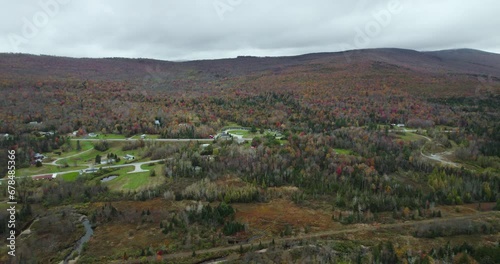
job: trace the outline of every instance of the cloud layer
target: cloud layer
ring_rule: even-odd
[[[500,35],[496,33],[500,27],[499,2],[494,0],[469,1],[459,0],[389,0],[375,1],[363,0],[349,1],[323,0],[302,1],[296,0],[211,0],[161,1],[147,0],[143,1],[115,0],[102,1],[96,0],[40,0],[36,1],[4,1],[0,15],[2,19],[0,26],[0,52],[17,52],[78,57],[143,57],[170,60],[185,60],[234,57],[240,55],[266,56],[293,55],[314,52],[338,51],[347,49],[393,47],[421,50],[431,50],[461,48],[473,48],[500,53]]]

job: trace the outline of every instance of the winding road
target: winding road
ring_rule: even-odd
[[[447,155],[452,153],[451,151],[447,151],[439,153],[428,155],[424,154],[423,151],[425,144],[424,144],[420,150],[420,154],[425,158],[440,162],[441,164],[448,165],[454,167],[460,167],[461,165],[457,163],[447,160],[442,156]],[[417,135],[424,138],[430,142],[432,142],[432,139],[426,136],[415,134]]]
[[[57,164],[58,161],[73,157],[75,157],[83,154],[87,152],[89,152],[93,150],[93,148],[90,148],[90,149],[77,153],[76,154],[64,157],[58,158],[55,160],[49,163],[41,163],[45,165],[59,166],[61,164]]]
[[[193,141],[202,142],[213,142],[215,139],[153,139],[149,138],[143,139],[138,138],[112,139],[106,139],[84,138],[79,139],[79,141],[91,141],[89,142],[105,140],[113,142],[126,142],[142,140],[146,141],[165,142],[189,142]],[[146,164],[155,163],[164,160],[151,160],[153,161],[148,161],[132,163],[117,165],[105,166],[101,168],[121,168],[130,166],[134,166],[134,170],[127,173],[136,173],[149,171],[141,168],[141,166]],[[81,155],[94,149],[92,148],[73,155],[59,158],[51,162],[47,163],[43,163],[44,165],[55,166],[60,166],[56,163],[61,160]],[[15,178],[35,177],[48,175],[53,173],[44,173],[42,174],[28,175],[18,176]],[[61,172],[57,172],[57,175],[60,175],[77,172],[80,172],[80,168],[79,170],[74,170]],[[254,140],[251,138],[241,138],[245,141],[249,141]],[[1,178],[0,182],[6,179],[5,178]]]

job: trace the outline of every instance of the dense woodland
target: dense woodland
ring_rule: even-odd
[[[308,206],[317,201],[326,201],[334,212],[332,219],[346,224],[375,222],[380,214],[390,212],[394,219],[426,218],[439,217],[433,206],[496,202],[499,210],[500,170],[500,98],[497,79],[487,83],[479,82],[473,74],[437,74],[386,61],[360,60],[348,65],[327,62],[328,57],[317,56],[307,63],[275,62],[265,67],[254,58],[240,58],[242,64],[248,63],[248,68],[235,66],[232,71],[222,71],[231,61],[222,61],[209,72],[203,66],[187,64],[177,68],[174,63],[167,63],[155,70],[156,75],[140,76],[128,79],[118,72],[113,78],[104,78],[98,70],[94,79],[86,79],[90,73],[84,71],[80,77],[69,68],[66,76],[62,72],[61,67],[53,67],[53,75],[42,77],[35,73],[21,78],[15,70],[0,75],[0,132],[9,134],[0,138],[0,162],[5,163],[7,149],[15,149],[18,168],[34,166],[34,153],[65,152],[77,148],[77,143],[68,134],[74,131],[80,136],[91,132],[120,134],[128,136],[140,134],[159,134],[161,138],[207,138],[229,124],[277,131],[284,136],[281,140],[263,134],[253,139],[249,146],[230,141],[215,141],[210,151],[202,151],[198,143],[192,142],[183,146],[167,146],[149,143],[136,146],[131,143],[124,148],[143,149],[141,158],[164,159],[161,176],[184,184],[182,189],[166,185],[139,192],[112,192],[92,179],[104,173],[79,178],[74,182],[55,181],[42,183],[27,179],[19,182],[18,199],[23,205],[18,219],[25,224],[34,217],[30,204],[51,207],[79,203],[145,200],[162,197],[168,200],[192,200],[206,204],[173,213],[159,223],[166,237],[189,233],[192,227],[208,236],[194,238],[199,248],[225,244],[220,235],[231,236],[248,231],[244,223],[234,221],[234,211],[230,203],[261,203],[273,199],[276,188],[290,186],[297,187],[290,197],[297,205]],[[442,166],[421,156],[427,138],[445,148],[456,146],[454,160],[475,165],[477,169]],[[95,224],[112,220],[132,221],[109,205],[89,216]],[[424,132],[419,140],[403,140],[391,130],[391,124],[402,124]],[[389,244],[370,248],[370,256],[383,262],[392,263],[395,257]],[[466,252],[448,247],[429,253],[428,258],[451,259],[450,251]],[[225,177],[235,177],[241,180],[238,186],[221,186],[215,182]],[[47,72],[54,65],[68,63],[50,57],[47,61]],[[108,62],[128,65],[129,61],[108,59],[101,70],[109,70]],[[318,258],[331,258],[331,253],[311,249]],[[467,257],[489,249],[475,248],[460,256]],[[178,249],[190,248],[191,240],[179,242]],[[272,258],[269,254],[261,255],[247,255],[248,259]],[[147,211],[135,220],[149,221]],[[39,136],[43,131],[53,131],[54,135]],[[133,254],[146,256],[144,249]],[[2,166],[1,174],[6,175],[6,167]],[[0,232],[5,233],[7,229],[3,224]],[[488,232],[499,232],[493,226]],[[423,256],[420,263],[428,263]],[[92,66],[94,61],[84,61]],[[207,202],[219,204],[212,207]],[[358,255],[349,256],[353,261]]]

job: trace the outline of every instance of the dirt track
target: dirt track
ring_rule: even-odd
[[[339,235],[364,231],[373,231],[392,228],[403,227],[409,227],[423,224],[445,222],[445,221],[471,219],[482,218],[486,216],[494,216],[500,219],[500,211],[491,211],[489,212],[482,212],[471,215],[452,217],[445,217],[425,220],[391,224],[384,224],[376,226],[372,225],[358,226],[358,227],[339,230],[331,230],[314,233],[293,237],[275,239],[275,243],[279,243],[291,241],[295,241],[314,238],[326,237],[335,235]],[[244,249],[257,244],[245,243],[232,246],[212,248],[210,249],[196,251],[196,254],[215,253],[222,253],[228,251],[234,251],[239,250],[241,245]],[[162,258],[168,260],[180,258],[191,257],[192,255],[192,251],[188,252],[183,252],[166,255]],[[272,243],[272,240],[259,241],[263,244],[268,244]]]

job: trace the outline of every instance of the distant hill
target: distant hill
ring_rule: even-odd
[[[411,50],[387,48],[388,49],[371,49],[329,53],[320,53],[283,57],[239,57],[232,59],[227,59],[175,62],[145,59],[105,58],[100,59],[57,57],[53,56],[20,54],[0,54],[0,85],[7,86],[25,83],[72,80],[77,81],[91,80],[95,81],[132,82],[145,89],[193,89],[197,87],[208,89],[227,86],[227,83],[236,84],[243,90],[246,84],[255,86],[254,80],[284,83],[279,89],[286,88],[285,84],[302,79],[307,75],[314,76],[325,83],[329,80],[350,78],[355,82],[375,80],[383,80],[389,85],[395,85],[410,92],[428,94],[430,89],[436,94],[450,95],[454,93],[465,96],[473,95],[474,86],[484,85],[484,80],[488,81],[496,92],[500,78],[500,54],[489,53],[477,50],[464,49],[424,52]]]

